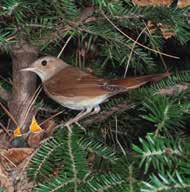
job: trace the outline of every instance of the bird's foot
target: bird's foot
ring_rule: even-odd
[[[88,108],[84,111],[82,111],[76,115],[73,119],[71,119],[64,124],[64,126],[68,126],[67,127],[74,123],[78,122],[78,121],[87,115],[91,112],[93,108],[91,107]]]
[[[100,112],[101,109],[99,105],[95,107],[93,111],[89,113],[86,117],[88,117],[96,114]]]

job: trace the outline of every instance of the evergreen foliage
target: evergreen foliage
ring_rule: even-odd
[[[140,148],[136,145],[133,145],[133,150],[137,152],[140,156],[142,160],[141,161],[139,165],[140,167],[144,164],[145,164],[145,168],[144,170],[146,174],[151,164],[157,171],[161,172],[168,168],[170,169],[174,168],[174,162],[178,161],[181,159],[183,159],[183,155],[188,155],[186,154],[185,153],[185,148],[184,150],[180,144],[181,143],[177,143],[174,141],[168,141],[168,139],[160,137],[161,138],[156,137],[155,139],[153,135],[150,134],[146,136],[146,140],[140,138],[140,141],[142,145],[142,148]]]
[[[32,191],[41,192],[59,192],[63,191],[98,192],[175,192],[190,191],[190,165],[189,112],[190,105],[189,100],[189,85],[190,77],[188,67],[182,62],[183,58],[173,59],[174,49],[165,54],[166,41],[159,25],[167,26],[167,31],[173,34],[169,41],[174,41],[177,45],[184,46],[190,41],[189,7],[181,9],[174,6],[152,6],[142,7],[135,5],[129,0],[119,0],[115,1],[107,0],[40,0],[36,1],[30,0],[1,0],[0,5],[0,48],[10,53],[13,45],[24,40],[40,49],[40,55],[49,54],[57,56],[67,39],[71,36],[71,40],[65,50],[62,59],[81,68],[91,67],[96,75],[109,78],[122,78],[128,76],[157,73],[171,68],[171,76],[160,81],[150,84],[114,98],[102,105],[102,122],[96,121],[86,128],[86,133],[79,131],[81,127],[75,125],[69,129],[60,127],[54,136],[43,142],[34,154],[28,167],[28,177],[37,184]],[[43,106],[48,110],[52,107],[52,103],[37,102],[36,106],[41,114]],[[150,30],[148,23],[155,24],[154,31]],[[62,119],[71,118],[72,114],[60,118]],[[181,62],[179,71],[177,61]],[[80,123],[85,125],[85,119]],[[56,123],[60,123],[59,117]]]
[[[170,173],[164,174],[158,174],[158,176],[152,175],[150,178],[150,183],[144,182],[144,187],[140,190],[143,192],[152,192],[165,191],[169,192],[173,191],[176,192],[180,191],[181,192],[185,192],[189,191],[190,187],[189,180],[187,180],[181,177],[181,176],[177,171],[175,174],[171,175]]]
[[[117,174],[105,173],[93,173],[88,167],[88,162],[86,158],[88,150],[92,153],[96,154],[104,159],[114,162],[117,160],[113,152],[111,154],[109,148],[104,146],[96,141],[94,142],[89,142],[89,138],[84,139],[80,140],[82,135],[76,129],[80,127],[73,127],[71,131],[71,129],[63,131],[64,130],[59,131],[59,134],[56,134],[55,138],[51,138],[46,141],[33,156],[30,163],[28,170],[28,174],[31,178],[37,182],[40,182],[38,186],[33,191],[96,191],[115,191],[120,189],[124,189],[125,180]],[[43,182],[44,176],[50,179],[48,182]],[[59,176],[58,177],[54,177],[55,172],[57,172]]]

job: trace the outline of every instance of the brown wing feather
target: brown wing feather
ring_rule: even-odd
[[[111,93],[111,91],[105,90],[100,87],[107,83],[107,81],[96,77],[91,74],[86,73],[76,68],[72,67],[67,67],[54,76],[50,79],[45,82],[44,83],[44,88],[46,92],[52,95],[59,95],[67,97],[80,96],[94,97],[102,95]]]
[[[61,71],[50,79],[44,82],[44,88],[47,93],[47,94],[52,95],[68,97],[81,97],[83,96],[92,98],[106,94],[111,96],[116,94],[120,92],[122,92],[139,87],[144,84],[151,81],[157,81],[164,77],[168,76],[169,74],[168,72],[159,74],[152,75],[148,75],[137,77],[129,77],[125,79],[121,80],[107,80],[96,77],[91,74],[84,72],[79,69],[72,67],[66,67]]]

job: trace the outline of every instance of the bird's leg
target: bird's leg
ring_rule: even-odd
[[[101,109],[99,105],[95,107],[93,111],[88,114],[87,114],[85,118],[95,114],[99,113]]]
[[[93,113],[92,111],[91,115],[99,113],[101,109],[99,105],[95,107]]]
[[[69,120],[65,123],[65,126],[68,126],[77,121],[79,120],[77,119],[85,113],[84,109],[83,111],[79,112],[75,117]]]
[[[85,118],[95,114],[99,113],[101,109],[99,105],[97,106],[96,106],[92,112],[88,112],[90,113],[86,115]],[[75,122],[82,130],[86,132],[86,130],[82,125],[77,122]]]
[[[93,111],[86,116],[86,117],[99,113],[101,109],[99,105],[95,107]]]
[[[73,119],[71,119],[65,123],[65,126],[68,126],[75,122],[79,121],[79,120],[91,112],[93,108],[91,107],[88,108],[84,111],[82,111],[76,115]]]

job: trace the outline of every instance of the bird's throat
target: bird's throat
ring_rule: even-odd
[[[34,72],[39,76],[42,82],[44,82],[50,79],[60,72],[62,70],[68,66],[56,66],[53,68],[50,69],[52,70],[44,70],[46,71],[42,70],[36,69]]]

